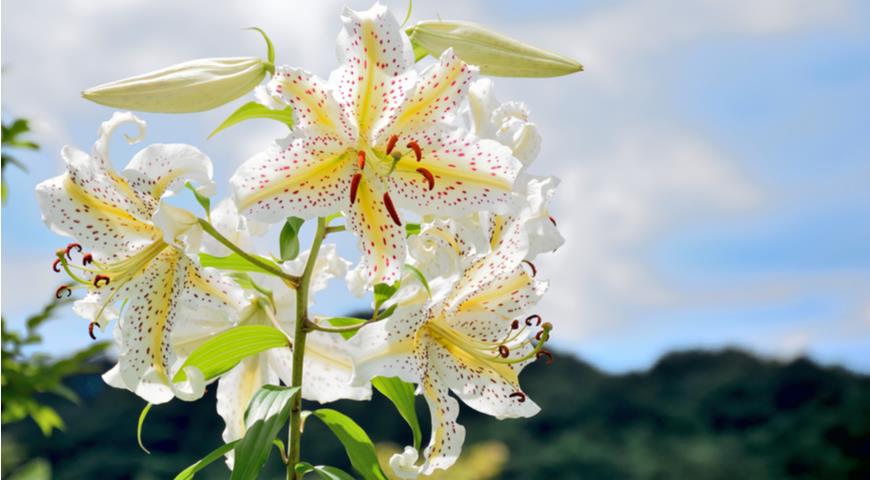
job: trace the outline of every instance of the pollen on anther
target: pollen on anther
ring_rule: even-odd
[[[383,193],[383,201],[386,208],[390,216],[393,221],[397,226],[401,226],[402,224],[394,205],[388,192]]]
[[[387,143],[385,152],[388,156],[391,153],[395,146],[398,140],[398,136],[396,135],[392,135],[394,136],[391,136]]]
[[[518,398],[521,403],[526,401],[526,395],[522,392],[514,392],[509,395],[510,398]]]
[[[62,298],[63,293],[66,292],[66,296],[68,297],[72,295],[72,289],[67,285],[60,285],[62,286],[58,287],[55,293],[55,297],[58,299]]]
[[[421,148],[417,142],[415,141],[410,141],[406,146],[406,147],[411,149],[414,151],[415,155],[417,161],[420,162],[422,158],[422,152]]]
[[[415,170],[422,175],[426,180],[428,184],[428,190],[430,191],[434,188],[435,182],[434,176],[430,171],[425,168],[419,168]]]
[[[93,285],[96,287],[101,287],[101,282],[105,282],[102,285],[109,285],[110,281],[110,279],[108,276],[99,274],[95,276],[93,281]]]
[[[506,358],[510,355],[510,351],[508,347],[505,345],[501,345],[498,347],[499,353],[499,354],[502,358]]]
[[[88,333],[90,337],[92,340],[96,340],[96,337],[94,333],[94,327],[96,324],[96,322],[90,322],[88,326]]]
[[[93,262],[93,255],[90,253],[83,255],[82,261],[82,265],[86,266]]]
[[[546,364],[550,366],[553,362],[553,358],[552,353],[546,350],[542,350],[536,353],[536,359],[540,358],[541,356],[545,356],[547,357]]]
[[[357,194],[360,181],[361,181],[362,175],[361,173],[356,173],[352,177],[350,189],[350,203],[352,206],[355,202]]]
[[[61,271],[59,267],[61,263],[61,259],[59,258],[53,262],[52,267],[53,271],[57,272],[58,273]]]
[[[536,321],[536,326],[540,326],[542,321],[542,319],[540,315],[534,314],[526,318],[525,322],[527,326],[531,326],[533,320]]]
[[[359,151],[358,154],[358,166],[361,170],[365,168],[366,160],[366,155],[364,151]]]
[[[71,259],[71,252],[74,248],[79,254],[82,250],[82,246],[80,244],[76,243],[69,243],[65,249],[65,253],[68,259]]]
[[[531,269],[532,273],[532,277],[535,277],[537,273],[537,270],[535,266],[531,261],[527,260],[523,260],[523,263],[526,263]]]

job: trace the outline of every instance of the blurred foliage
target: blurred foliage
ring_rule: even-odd
[[[2,135],[0,135],[0,144],[2,144],[2,155],[0,155],[0,198],[4,204],[7,196],[7,185],[5,179],[5,172],[8,164],[14,165],[22,170],[27,171],[26,166],[14,157],[9,154],[8,149],[19,149],[38,150],[40,146],[32,141],[22,139],[21,137],[30,131],[29,122],[24,119],[15,119],[10,123],[2,122]]]
[[[33,419],[44,435],[50,435],[54,429],[63,429],[65,424],[54,408],[41,402],[41,394],[54,394],[74,403],[79,403],[79,396],[71,389],[64,385],[63,380],[70,375],[93,371],[94,366],[86,363],[103,352],[108,346],[108,342],[99,342],[69,356],[58,359],[44,353],[25,354],[26,347],[39,345],[42,341],[42,337],[37,330],[51,319],[56,309],[67,302],[56,300],[50,303],[40,312],[26,319],[26,331],[22,333],[10,330],[4,317],[0,326],[2,330],[2,424],[19,421],[29,417]]]
[[[543,408],[534,418],[498,421],[463,406],[460,420],[467,428],[467,442],[460,470],[443,474],[441,478],[458,478],[491,460],[506,460],[492,479],[619,479],[870,478],[870,378],[838,368],[823,367],[803,358],[787,363],[768,361],[737,351],[687,352],[667,355],[646,372],[610,376],[573,357],[559,354],[549,368],[542,361],[530,366],[522,376],[527,394]],[[42,457],[50,461],[55,479],[101,478],[167,479],[220,444],[223,424],[215,412],[214,385],[205,399],[191,403],[177,401],[153,407],[145,423],[142,437],[151,455],[144,454],[136,444],[136,424],[143,402],[131,393],[107,387],[96,374],[71,377],[66,384],[83,399],[80,407],[55,398],[48,401],[68,423],[68,429],[46,440],[32,424],[22,423],[3,428],[3,472],[12,473],[29,458]],[[330,405],[357,420],[374,440],[402,446],[411,443],[411,431],[386,398],[375,393],[372,402],[343,401]],[[319,422],[307,422],[302,447],[303,459],[316,464],[331,464],[349,471],[341,444]],[[283,478],[283,465],[273,452],[262,478]],[[226,478],[229,470],[219,461],[202,472],[201,478]],[[423,425],[428,425],[428,410],[419,396],[416,405]],[[495,444],[508,456],[488,451]],[[483,479],[490,473],[477,469]],[[304,408],[318,408],[309,402]]]

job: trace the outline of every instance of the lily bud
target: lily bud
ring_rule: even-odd
[[[101,85],[81,92],[84,98],[100,104],[127,110],[166,113],[184,113],[204,111],[221,106],[249,92],[262,81],[267,71],[273,69],[272,65],[260,59],[252,57],[240,57],[236,58],[214,58],[193,60],[149,73]]]
[[[582,71],[582,65],[570,58],[540,49],[491,31],[471,22],[451,21],[423,21],[406,30],[413,44],[436,58],[444,51],[451,47],[464,62],[479,66],[481,74],[509,77],[554,77]]]

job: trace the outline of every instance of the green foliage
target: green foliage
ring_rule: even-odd
[[[187,376],[185,369],[189,367],[194,367],[200,370],[207,381],[216,377],[230,370],[242,360],[257,353],[274,348],[287,347],[291,344],[284,333],[274,327],[265,325],[244,325],[231,328],[212,337],[199,346],[190,354],[172,380],[178,382],[186,380]]]
[[[2,135],[0,135],[0,144],[2,144],[2,154],[0,154],[0,176],[2,176],[2,180],[0,180],[0,198],[4,204],[7,196],[7,188],[5,180],[5,171],[7,164],[14,165],[23,171],[27,171],[26,166],[14,157],[8,153],[8,149],[16,149],[39,150],[39,145],[32,141],[22,139],[21,137],[30,131],[29,122],[25,119],[15,119],[10,123],[2,122]]]
[[[189,181],[185,183],[185,187],[189,189],[193,194],[195,198],[199,205],[203,208],[207,215],[210,219],[210,199],[206,196],[202,195]]]
[[[414,385],[403,381],[397,377],[374,377],[371,383],[377,390],[391,401],[412,430],[414,448],[419,450],[422,436],[420,425],[417,416],[415,406]]]
[[[366,480],[387,480],[379,465],[374,446],[365,431],[349,417],[335,410],[323,408],[313,411],[312,415],[323,421],[340,441],[344,447],[347,455],[355,470]]]
[[[205,267],[211,267],[223,270],[242,272],[269,273],[270,272],[251,262],[239,255],[235,253],[222,257],[212,255],[205,253],[200,253],[200,262]],[[265,257],[260,256],[256,257],[263,262],[272,266],[280,271],[280,267],[271,260]]]
[[[367,322],[367,320],[354,317],[332,317],[327,320],[331,325],[338,327],[344,327],[353,325],[357,325],[361,327]],[[353,337],[359,330],[351,330],[338,333],[347,340]]]
[[[266,44],[267,48],[267,60],[270,64],[274,65],[275,59],[275,50],[273,44],[271,40],[265,32],[265,31],[258,27],[250,27],[246,30],[251,30],[260,33],[264,40]]]
[[[139,446],[146,454],[150,454],[150,452],[144,445],[142,439],[142,430],[144,422],[149,412],[154,404],[148,403],[142,410],[139,416],[137,427],[137,442]]]
[[[19,421],[29,417],[37,424],[44,435],[49,435],[56,429],[64,429],[64,422],[54,409],[40,402],[39,394],[50,393],[75,403],[79,402],[79,396],[62,383],[65,378],[75,374],[92,371],[93,366],[86,363],[104,351],[108,346],[108,342],[97,342],[87,348],[66,357],[56,359],[44,353],[36,353],[28,356],[23,353],[24,348],[38,345],[43,340],[37,330],[50,320],[56,311],[65,301],[55,300],[50,303],[40,312],[28,318],[26,322],[26,330],[23,334],[8,329],[5,318],[2,321],[2,415],[2,424]]]
[[[228,117],[214,130],[210,133],[208,138],[211,138],[221,131],[232,126],[247,120],[256,119],[268,119],[275,120],[284,124],[290,129],[293,125],[293,120],[292,107],[287,107],[281,110],[274,110],[266,106],[256,102],[248,102],[237,109]]]
[[[175,480],[192,480],[198,472],[217,460],[221,458],[238,444],[240,440],[237,440],[220,446],[201,459],[194,463],[178,474],[175,478]]]
[[[286,221],[280,233],[279,239],[280,257],[282,261],[287,261],[295,259],[299,253],[299,240],[298,235],[305,220],[298,217],[289,217]]]
[[[275,438],[284,428],[289,418],[293,397],[299,393],[299,387],[283,387],[271,385],[265,385],[258,390],[252,398],[245,416],[245,422],[247,430],[244,436],[234,449],[235,457],[231,480],[245,480],[257,478],[271,451]]]
[[[421,283],[427,292],[427,293],[431,299],[431,290],[427,280],[424,275],[420,270],[415,267],[411,265],[406,263],[404,266],[404,268],[412,273]]]

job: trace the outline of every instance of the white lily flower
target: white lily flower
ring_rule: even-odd
[[[290,135],[242,165],[231,180],[236,201],[244,215],[273,223],[291,215],[309,218],[344,211],[351,230],[358,236],[367,285],[396,282],[400,276],[405,258],[405,235],[398,209],[409,209],[420,214],[465,215],[477,210],[507,206],[520,165],[508,149],[496,141],[480,138],[455,124],[456,117],[476,70],[461,61],[450,48],[442,53],[438,62],[419,74],[414,69],[413,48],[395,18],[379,3],[363,13],[345,9],[342,18],[345,25],[338,38],[338,54],[341,65],[326,81],[304,70],[281,66],[266,88],[275,102],[293,107],[294,128]]]
[[[429,405],[432,422],[432,435],[419,473],[425,475],[452,465],[458,457],[465,435],[464,428],[456,422],[460,405],[447,393],[451,391],[466,404],[479,411],[499,418],[526,417],[536,414],[540,408],[521,391],[518,376],[523,367],[545,352],[532,339],[546,341],[551,325],[541,323],[538,315],[526,316],[544,292],[547,285],[532,278],[522,261],[525,256],[525,217],[510,217],[512,222],[495,232],[490,240],[494,248],[485,255],[474,255],[475,245],[456,233],[464,228],[452,221],[438,221],[424,226],[411,250],[414,255],[426,254],[414,264],[430,281],[431,297],[413,275],[406,276],[398,294],[398,306],[393,315],[384,321],[363,327],[355,339],[361,350],[356,362],[354,383],[363,384],[375,376],[397,376],[406,381],[416,383]],[[459,268],[450,274],[451,265]]]
[[[176,396],[187,400],[198,398],[205,391],[201,376],[190,375],[188,381],[176,385],[170,381],[183,361],[174,348],[171,338],[173,330],[179,325],[215,322],[229,326],[243,301],[240,290],[232,281],[201,267],[185,252],[196,246],[199,233],[190,213],[166,205],[161,199],[174,193],[189,179],[205,186],[212,186],[210,160],[193,146],[175,144],[152,145],[138,152],[119,175],[109,161],[108,147],[111,134],[123,123],[133,123],[138,129],[138,136],[127,139],[133,144],[144,136],[145,123],[129,113],[117,113],[99,129],[99,137],[90,155],[68,146],[60,152],[68,167],[64,174],[42,182],[35,189],[45,223],[57,233],[71,237],[77,242],[66,249],[67,258],[71,258],[72,250],[87,250],[80,267],[58,258],[54,269],[63,267],[79,285],[61,288],[87,288],[88,296],[76,303],[75,311],[101,327],[117,315],[118,364],[104,378],[112,385],[130,390],[151,403],[163,403]]]

